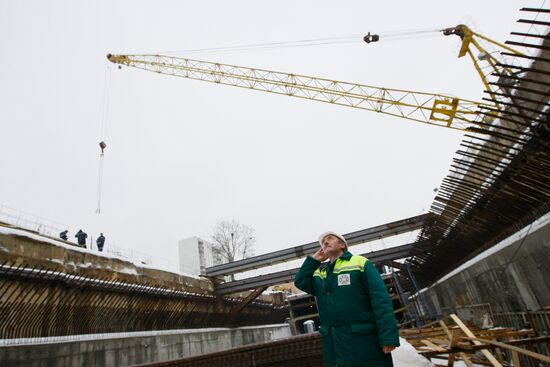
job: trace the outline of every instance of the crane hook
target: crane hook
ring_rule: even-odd
[[[101,151],[102,155],[104,153],[104,149],[105,149],[107,145],[106,144],[104,141],[102,141],[99,143],[100,149],[101,147]]]

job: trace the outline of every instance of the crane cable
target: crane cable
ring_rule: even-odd
[[[217,54],[240,53],[298,47],[307,47],[325,45],[343,44],[350,43],[362,43],[364,34],[353,34],[351,35],[323,38],[309,39],[290,41],[248,44],[220,47],[163,51],[153,52],[159,54],[171,55],[178,54],[183,55],[206,54]],[[415,29],[381,33],[376,33],[382,38],[390,40],[396,40],[414,38],[418,37],[435,35],[443,30],[446,27]]]
[[[104,154],[104,150],[107,146],[105,142],[107,135],[107,130],[109,111],[109,100],[111,80],[111,65],[106,64],[104,75],[103,100],[102,103],[102,112],[100,120],[100,132],[99,130],[100,140],[99,145],[101,150],[99,158],[98,169],[97,203],[96,213],[101,214],[101,201],[103,181]]]

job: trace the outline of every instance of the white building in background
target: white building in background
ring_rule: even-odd
[[[196,275],[200,275],[205,273],[205,268],[220,264],[223,262],[223,258],[220,252],[215,249],[212,244],[196,236],[181,240],[180,240],[178,245],[179,259],[179,269],[181,273],[184,273]]]

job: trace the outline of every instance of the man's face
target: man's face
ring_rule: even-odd
[[[341,251],[342,252],[345,251],[345,246],[340,239],[333,235],[328,235],[323,238],[322,245],[321,247],[326,255],[329,256],[339,255]]]

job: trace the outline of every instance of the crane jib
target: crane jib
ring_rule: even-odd
[[[479,107],[487,104],[439,94],[384,88],[290,73],[182,58],[159,55],[114,55],[110,54],[106,56],[112,63],[138,68],[163,74],[262,91],[377,112],[389,115],[432,125],[460,130],[469,130],[475,126],[477,131],[485,125],[478,112]]]

